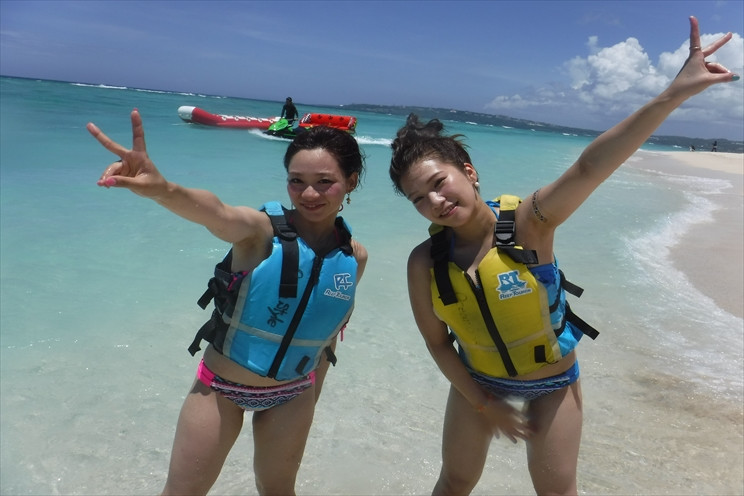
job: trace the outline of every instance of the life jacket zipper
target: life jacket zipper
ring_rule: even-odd
[[[519,375],[509,354],[508,349],[500,334],[491,314],[481,282],[477,268],[475,273],[477,281],[477,285],[466,271],[464,273],[465,277],[469,284],[475,296],[487,329],[499,353],[509,376],[512,377]]]
[[[275,378],[278,372],[280,366],[288,350],[294,335],[298,328],[313,289],[318,281],[323,261],[322,257],[316,255],[313,261],[310,277],[297,308],[284,335],[271,366],[266,377]]]

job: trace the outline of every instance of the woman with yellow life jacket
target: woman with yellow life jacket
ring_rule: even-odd
[[[254,470],[258,494],[295,494],[295,482],[323,381],[334,356],[336,338],[349,319],[354,306],[355,291],[368,260],[365,248],[351,237],[350,229],[338,214],[364,172],[364,159],[356,141],[347,132],[320,126],[299,135],[290,143],[284,157],[288,193],[293,209],[286,209],[278,202],[267,202],[258,209],[224,204],[209,191],[184,187],[165,180],[147,154],[141,117],[136,110],[131,113],[133,146],[130,150],[110,139],[91,123],[87,130],[106,148],[121,159],[107,167],[98,181],[98,186],[124,188],[150,199],[186,219],[204,226],[217,237],[231,244],[230,252],[217,267],[199,303],[204,309],[213,298],[216,306],[211,318],[199,331],[188,351],[195,355],[203,339],[209,343],[201,359],[192,388],[186,398],[179,417],[164,494],[206,494],[217,479],[226,458],[242,428],[245,411],[253,412]]]
[[[597,332],[571,312],[564,293],[580,294],[581,289],[565,280],[552,251],[555,231],[607,177],[635,152],[668,115],[688,98],[715,84],[740,79],[721,65],[703,60],[730,40],[730,33],[706,47],[701,47],[697,19],[691,17],[690,54],[681,71],[664,92],[592,142],[573,165],[554,182],[532,192],[524,200],[504,194],[494,201],[482,201],[477,171],[458,135],[446,136],[438,119],[423,124],[412,114],[394,139],[390,173],[396,192],[408,198],[420,214],[432,222],[429,238],[412,250],[408,262],[408,288],[413,314],[431,355],[451,385],[444,420],[442,469],[433,494],[469,494],[481,477],[492,436],[502,433],[516,444],[518,439],[526,440],[529,471],[537,494],[577,494],[576,473],[582,422],[582,400],[575,346],[584,333],[594,338]],[[522,400],[524,407],[518,410],[508,399]]]

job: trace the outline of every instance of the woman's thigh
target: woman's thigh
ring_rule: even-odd
[[[580,380],[567,387],[531,401],[528,407],[527,414],[535,432],[527,444],[528,462],[533,484],[538,494],[577,494],[576,481],[577,462],[580,444],[583,417]]]
[[[443,463],[440,478],[435,489],[435,494],[468,493],[475,485],[481,476],[493,434],[491,429],[484,415],[474,410],[472,406],[455,388],[451,387],[448,399],[444,422],[442,450]]]
[[[185,400],[179,416],[171,457],[168,477],[163,494],[205,494],[217,479],[227,456],[242,428],[244,411],[239,407],[199,381],[196,380]]]
[[[303,456],[309,431],[313,420],[315,404],[315,385],[288,402],[279,406],[253,413],[254,461],[257,488],[261,494],[294,494],[295,479]]]

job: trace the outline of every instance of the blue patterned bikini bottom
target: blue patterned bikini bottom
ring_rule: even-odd
[[[579,370],[578,361],[576,361],[573,366],[564,372],[555,376],[534,380],[517,380],[491,377],[482,375],[470,369],[470,376],[480,385],[489,392],[499,397],[506,398],[510,397],[531,400],[546,395],[570,385],[577,381],[579,377]]]

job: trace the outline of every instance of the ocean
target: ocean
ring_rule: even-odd
[[[211,128],[180,121],[177,107],[190,104],[215,113],[268,117],[279,114],[281,102],[1,77],[0,88],[0,495],[133,495],[158,493],[164,484],[179,408],[192,382],[199,361],[186,352],[195,332],[210,315],[195,304],[212,272],[229,247],[202,228],[124,190],[98,188],[95,181],[113,158],[84,128],[90,120],[116,141],[131,146],[130,110],[138,107],[144,121],[148,152],[168,180],[213,191],[225,202],[256,207],[269,200],[287,201],[282,158],[288,142],[252,131]],[[557,233],[556,254],[568,278],[586,289],[581,299],[571,298],[573,309],[602,333],[595,342],[585,338],[579,347],[584,399],[584,427],[579,463],[580,494],[740,494],[744,493],[742,319],[722,310],[670,264],[669,252],[693,226],[709,222],[730,182],[654,173],[640,166],[620,168]],[[370,254],[354,315],[337,350],[339,362],[328,374],[298,477],[299,495],[408,495],[429,494],[439,473],[441,430],[448,385],[427,352],[409,311],[404,270],[409,251],[426,236],[427,223],[408,202],[393,193],[387,171],[392,137],[405,119],[401,116],[358,112],[357,138],[366,156],[366,176],[342,213]],[[465,134],[486,197],[509,193],[525,196],[554,179],[575,160],[592,137],[446,121],[449,132]],[[483,475],[473,495],[532,494],[523,445],[494,439]],[[250,426],[247,422],[211,494],[255,494]],[[346,114],[344,108],[305,105],[297,101],[298,111]]]

